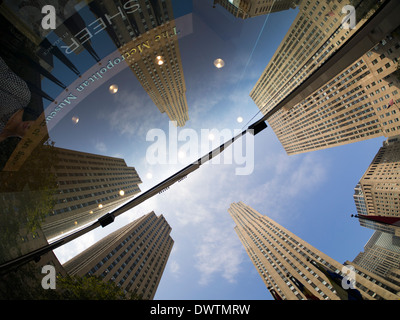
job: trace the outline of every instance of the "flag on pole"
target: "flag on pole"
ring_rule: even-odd
[[[342,276],[330,270],[321,264],[313,260],[310,260],[312,264],[316,267],[327,277],[331,284],[334,289],[336,290],[337,294],[341,300],[363,300],[363,299],[359,291],[359,290],[348,287],[346,290],[342,285],[343,281],[346,281]]]
[[[308,301],[309,300],[321,300],[317,297],[308,289],[297,279],[293,276],[289,274],[288,275],[287,275],[292,282],[293,282],[300,291],[304,294]]]
[[[391,107],[394,103],[394,101],[395,100],[391,99],[387,108]]]
[[[367,215],[357,214],[359,215],[355,215],[354,217],[367,220],[374,221],[381,224],[391,225],[400,227],[400,217],[379,216],[373,215]]]

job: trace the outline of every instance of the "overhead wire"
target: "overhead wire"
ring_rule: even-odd
[[[246,72],[251,59],[252,59],[254,52],[260,40],[262,34],[268,21],[269,17],[276,0],[274,0],[273,4],[272,4],[268,13],[266,16],[265,20],[261,29],[259,33],[256,41],[253,47],[249,57],[247,60],[246,64],[242,73],[239,79],[238,83],[240,82]],[[259,110],[242,128],[242,131],[261,111]]]

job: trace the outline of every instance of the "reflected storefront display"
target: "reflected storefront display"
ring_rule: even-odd
[[[363,184],[357,184],[368,165],[354,169],[357,205],[345,209],[362,215],[399,217],[400,176],[397,171],[400,104],[399,87],[400,31],[393,17],[400,7],[392,1],[351,1],[345,4],[336,0],[257,1],[193,0],[56,0],[48,2],[4,0],[0,5],[0,266],[0,294],[2,299],[77,299],[66,288],[98,274],[103,276],[91,284],[99,289],[85,297],[106,297],[100,283],[107,283],[115,294],[111,299],[153,299],[167,270],[167,261],[174,253],[173,246],[190,245],[183,237],[197,232],[209,234],[219,223],[200,229],[194,228],[197,223],[220,218],[214,211],[254,194],[255,204],[280,201],[278,196],[269,199],[266,173],[260,171],[270,158],[265,153],[273,141],[271,160],[289,158],[294,154],[307,164],[313,151],[323,152],[378,138],[390,140],[392,151],[388,160],[392,165],[388,185],[363,176]],[[364,279],[359,288],[363,299],[390,299],[400,291],[399,269],[394,262],[370,284]],[[293,288],[281,269],[282,279],[275,281],[275,271],[262,271],[251,252],[247,252],[270,292],[291,297],[284,285]],[[218,176],[231,167],[247,163],[249,156],[255,169],[241,177]],[[59,290],[45,289],[43,266],[54,266]],[[61,257],[59,241],[80,232],[73,240],[77,248],[72,254]],[[83,252],[91,260],[89,269],[80,260],[79,278],[68,273],[74,265],[74,257]],[[360,256],[352,263],[360,276],[377,274]],[[379,211],[379,191],[391,187],[390,208]],[[372,230],[389,229],[394,240],[390,248],[400,263],[397,253],[397,224]],[[216,171],[208,175],[197,168],[209,161]],[[150,146],[156,149],[153,158],[165,159],[165,163],[149,162]],[[198,158],[184,158],[194,149],[207,150]],[[218,129],[210,139],[199,140],[204,130]],[[284,172],[285,160],[273,165],[275,174]],[[99,233],[86,243],[81,236],[90,234],[88,227]],[[107,229],[117,216],[121,215],[117,229]],[[173,183],[179,184],[179,192],[166,192]],[[307,178],[300,175],[288,181],[303,183]],[[158,135],[150,142],[148,132],[170,132]],[[298,291],[293,297],[307,300],[307,294]],[[224,157],[219,166],[210,160],[215,156]],[[377,150],[371,145],[369,152],[372,161]],[[314,295],[322,299],[313,285],[308,283]],[[268,191],[261,195],[254,190],[256,186]],[[347,23],[354,13],[356,27]],[[198,177],[217,180],[210,185]],[[179,155],[184,161],[171,161],[173,155]],[[271,252],[263,264],[276,258]],[[250,132],[257,138],[244,139]],[[334,289],[326,296],[337,297]],[[182,149],[172,142],[184,142]],[[222,247],[230,242],[217,240]],[[376,284],[387,291],[374,290]],[[138,206],[145,201],[151,208]],[[291,195],[291,188],[280,190]],[[171,263],[179,270],[175,257]],[[235,132],[236,137],[221,134]],[[211,212],[204,219],[203,210]],[[228,237],[237,240],[236,232]],[[190,224],[183,217],[192,217]],[[219,131],[221,140],[214,138]]]
[[[171,120],[177,120],[181,127],[188,118],[182,65],[179,58],[179,48],[171,1],[149,2],[145,11],[134,1],[100,3],[94,0],[87,4],[77,1],[57,2],[57,28],[53,31],[44,30],[41,26],[42,16],[36,3],[3,3],[1,7],[2,17],[2,48],[1,57],[2,109],[1,144],[2,192],[1,263],[15,259],[46,245],[54,239],[74,231],[110,212],[140,192],[138,185],[142,182],[135,168],[127,166],[124,159],[57,147],[51,136],[58,136],[58,128],[69,118],[74,126],[81,125],[80,106],[85,99],[104,87],[108,80],[114,79],[124,70],[132,69],[128,78],[135,76],[162,113],[166,112]],[[163,68],[156,80],[148,70],[150,64],[152,69],[156,67]],[[116,83],[109,86],[110,94],[117,94],[119,87]],[[160,53],[167,57],[164,66],[160,61]],[[39,257],[42,264],[47,260]],[[30,295],[20,293],[22,298]],[[148,76],[143,80],[143,71]]]

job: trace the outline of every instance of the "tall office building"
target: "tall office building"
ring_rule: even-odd
[[[291,8],[294,9],[299,2],[299,0],[240,0],[214,0],[214,6],[217,4],[224,8],[233,15],[240,18],[244,19],[254,17],[271,13],[281,11],[287,10]]]
[[[383,146],[381,147],[368,168],[362,177],[359,183],[362,189],[364,195],[367,214],[373,216],[377,215],[391,217],[400,217],[400,135],[388,139],[383,142]]]
[[[397,224],[395,219],[379,215],[378,216],[374,215],[368,215],[366,200],[364,193],[361,186],[360,181],[355,188],[355,191],[353,197],[354,198],[357,215],[351,215],[359,219],[360,226],[368,228],[374,230],[398,236],[400,236],[400,223]],[[378,201],[386,201],[382,199]]]
[[[383,232],[375,231],[367,243],[364,247],[364,252],[360,252],[352,262],[356,265],[362,267],[370,272],[380,276],[400,287],[400,237]]]
[[[339,48],[343,45],[346,40],[354,33],[354,30],[347,30],[343,29],[341,22],[343,15],[341,11],[342,5],[337,1],[302,0],[299,4],[299,12],[285,36],[268,64],[250,93],[251,97],[263,114],[265,114],[269,111],[295,88],[298,86]],[[364,21],[358,21],[360,25]]]
[[[182,63],[180,58],[180,54],[175,23],[172,20],[160,26],[156,27],[120,48],[120,52],[126,56],[126,60],[135,75],[147,93],[154,103],[162,113],[166,113],[171,121],[176,121],[177,126],[184,126],[187,120],[189,120],[186,96],[186,87],[184,79]]]
[[[361,226],[386,233],[396,236],[400,236],[400,140],[400,136],[393,136],[385,141],[355,188],[354,198],[356,207],[357,215]]]
[[[278,295],[284,300],[300,300],[313,298],[323,300],[339,300],[338,288],[334,287],[321,268],[325,268],[342,276],[346,276],[344,266],[306,242],[268,217],[261,214],[243,203],[232,203],[228,211],[236,224],[235,229],[251,260],[268,289]],[[367,272],[358,272],[356,265],[355,285],[364,299],[398,299],[399,288],[379,276]],[[315,267],[318,262],[320,267]]]
[[[333,78],[325,82],[320,88],[292,107],[283,108],[269,117],[268,122],[289,155],[336,146],[381,136],[389,137],[400,132],[397,102],[400,102],[398,92],[399,80],[396,74],[398,59],[400,55],[400,41],[395,31],[380,41],[375,47],[341,71]],[[316,1],[303,1],[298,15],[280,46],[250,94],[262,113],[266,114],[299,85],[354,33],[352,29],[347,30],[341,25],[342,15],[340,11],[342,6],[330,2],[332,10],[328,10],[328,3]],[[358,25],[366,22],[361,20]]]
[[[110,37],[121,53],[125,56],[125,60],[140,83],[162,114],[166,113],[171,121],[176,121],[177,126],[184,126],[189,117],[186,96],[186,88],[176,27],[174,19],[173,8],[171,0],[141,0],[135,5],[129,4],[121,7],[118,1],[112,1],[100,3],[94,2],[89,3],[90,9],[99,17],[105,15],[112,18],[113,28],[106,29]]]
[[[114,281],[125,293],[130,292],[142,296],[143,299],[153,299],[155,294],[168,259],[174,242],[170,236],[171,228],[163,216],[161,215],[157,217],[153,211],[110,234],[67,262],[63,265],[66,271],[70,275],[76,275],[80,276],[91,275],[102,277],[104,281]]]
[[[367,215],[366,203],[365,202],[365,197],[362,189],[360,183],[358,183],[354,189],[355,191],[353,197],[355,204],[357,213],[363,215]]]
[[[55,196],[55,205],[51,213],[47,215],[41,227],[47,238],[50,239],[81,227],[118,207],[140,192],[138,185],[142,182],[134,167],[128,167],[123,159],[93,154],[58,148],[54,148],[57,158],[57,163],[53,168],[58,190]]]

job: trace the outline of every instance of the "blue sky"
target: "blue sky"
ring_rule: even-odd
[[[104,229],[98,229],[55,251],[62,263],[110,232],[151,211],[164,215],[172,228],[171,235],[175,243],[154,299],[271,299],[270,295],[247,255],[234,230],[234,223],[227,211],[231,203],[241,201],[273,219],[318,249],[340,262],[354,259],[372,234],[371,230],[360,227],[357,220],[349,216],[355,213],[353,197],[354,188],[385,139],[381,138],[288,157],[272,130],[268,128],[254,138],[254,172],[250,175],[235,175],[236,164],[207,164],[165,192],[118,217],[114,223]],[[236,19],[220,7],[212,9],[212,1],[196,0],[191,7],[179,7],[180,15],[192,10],[193,33],[178,39],[187,90],[186,94],[189,108],[189,120],[183,129],[192,129],[199,133],[204,129],[239,129],[258,113],[258,109],[248,95],[295,18],[297,11],[292,10],[245,20]],[[158,128],[168,133],[168,117],[159,112],[128,68],[110,79],[105,79],[101,87],[82,101],[49,133],[59,147],[124,158],[128,165],[136,168],[144,183],[140,187],[144,191],[183,167],[184,163],[150,165],[146,159],[146,150],[153,143],[145,140],[148,130]],[[115,50],[103,35],[93,41],[93,46],[103,57]],[[68,84],[75,80],[76,76],[56,62],[54,72]],[[72,60],[83,69],[93,64],[94,60],[84,52]],[[212,63],[217,57],[225,60],[225,67],[217,70]],[[108,93],[108,85],[116,83],[120,88],[115,96]],[[48,83],[47,88],[57,96],[59,89]],[[79,116],[79,124],[71,123],[72,114]],[[240,124],[235,120],[241,115],[245,120]],[[92,22],[93,17],[87,12],[85,18]],[[150,172],[154,175],[151,180],[145,176]],[[174,1],[175,8],[182,2]],[[232,152],[232,147],[225,152]]]

